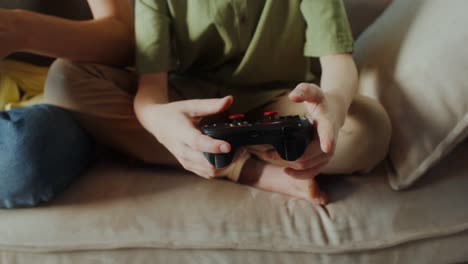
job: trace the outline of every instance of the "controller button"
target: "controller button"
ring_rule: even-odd
[[[269,112],[264,112],[264,114],[263,114],[266,119],[267,120],[272,121],[276,119],[276,115],[279,113],[276,111],[267,111]]]
[[[263,113],[264,117],[268,117],[277,115],[278,113],[278,111],[268,111]]]
[[[231,120],[236,120],[244,118],[244,114],[233,114],[229,116],[228,119]]]

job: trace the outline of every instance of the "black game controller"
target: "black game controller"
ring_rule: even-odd
[[[210,153],[203,153],[210,163],[217,168],[221,168],[230,164],[238,147],[249,145],[268,144],[272,145],[278,153],[284,160],[293,161],[298,159],[304,152],[313,135],[313,126],[306,117],[300,116],[284,116],[278,117],[276,111],[265,112],[263,120],[253,123],[248,122],[243,120],[244,114],[238,114],[229,116],[230,122],[224,123],[219,123],[203,126],[201,130],[203,134],[207,135],[213,138],[223,140],[231,144],[231,152],[218,154]]]

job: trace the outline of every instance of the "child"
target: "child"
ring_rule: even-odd
[[[94,136],[119,149],[152,163],[179,165],[205,178],[225,176],[232,180],[259,188],[300,198],[319,204],[327,203],[327,196],[319,190],[314,177],[320,173],[336,174],[370,170],[386,155],[390,132],[389,121],[382,107],[372,100],[356,95],[358,76],[351,54],[353,42],[342,0],[300,0],[283,1],[267,0],[249,1],[245,0],[203,1],[159,0],[136,0],[136,28],[137,66],[140,76],[136,91],[126,71],[102,66],[80,65],[62,61],[56,63],[49,78],[50,89],[46,94],[50,101],[78,112],[78,117]],[[202,152],[221,153],[231,151],[228,143],[202,135],[196,125],[201,118],[218,114],[226,111],[253,113],[276,109],[281,115],[304,114],[316,125],[318,138],[310,144],[302,158],[293,162],[282,161],[274,150],[267,146],[249,147],[237,152],[234,162],[225,168],[215,169],[205,158]],[[319,57],[322,68],[320,88],[314,83],[315,79],[309,68],[309,57]]]

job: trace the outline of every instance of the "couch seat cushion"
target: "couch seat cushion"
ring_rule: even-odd
[[[152,167],[135,168],[107,161],[98,164],[53,203],[40,208],[12,210],[0,210],[0,249],[11,251],[48,252],[126,248],[191,249],[206,250],[210,249],[316,253],[344,253],[389,248],[408,242],[460,233],[468,228],[468,210],[463,210],[468,200],[468,165],[465,161],[468,154],[468,142],[464,143],[455,153],[432,170],[429,175],[414,188],[404,192],[395,192],[390,189],[386,180],[386,171],[383,166],[368,174],[343,177],[327,177],[323,183],[325,189],[330,193],[332,202],[324,207],[312,205],[307,202],[246,187],[222,180],[208,181],[182,171]]]

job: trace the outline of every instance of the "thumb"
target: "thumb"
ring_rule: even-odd
[[[294,102],[300,103],[301,102],[320,103],[324,100],[324,95],[320,87],[314,84],[308,83],[300,83],[289,95],[289,99]]]
[[[224,111],[228,109],[232,104],[233,100],[233,96],[227,96],[223,98],[209,99],[196,99],[183,101],[183,111],[191,117],[193,118],[198,117],[202,117],[219,113]]]

